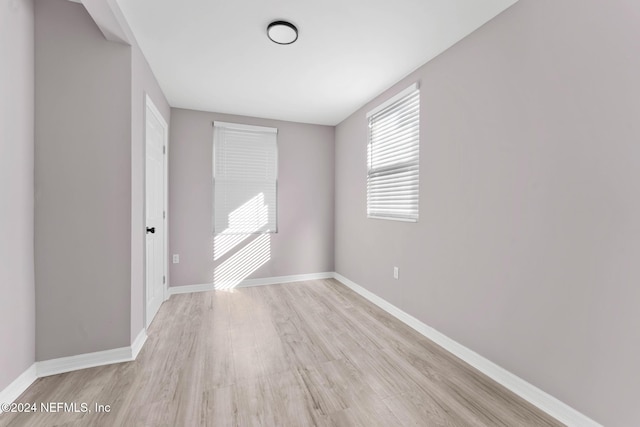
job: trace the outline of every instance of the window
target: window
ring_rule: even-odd
[[[221,122],[215,121],[214,128],[213,168],[214,192],[214,233],[219,234],[241,234],[277,232],[277,129]]]
[[[389,219],[416,222],[418,218],[419,156],[419,89],[416,83],[367,114],[369,127],[368,146],[367,207],[367,214],[369,218]]]

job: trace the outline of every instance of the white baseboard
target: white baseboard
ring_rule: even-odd
[[[359,285],[338,273],[334,273],[334,278],[352,290],[420,333],[454,355],[548,414],[570,427],[602,427],[600,424],[531,384],[466,347],[434,329]]]
[[[235,288],[270,285],[296,282],[334,278],[334,272],[323,272],[321,273],[316,273],[295,275],[281,276],[253,279],[246,279],[239,283]],[[168,288],[169,295],[188,293],[211,291],[218,289],[228,289],[232,286],[218,285],[214,285],[214,283],[203,284],[180,286],[172,286]]]
[[[37,378],[89,368],[106,365],[131,361],[135,360],[142,348],[147,338],[146,330],[144,328],[135,339],[131,346],[90,353],[83,354],[36,362]]]
[[[138,335],[132,344],[130,348],[131,348],[131,360],[135,360],[143,347],[147,339],[147,337],[146,330],[143,328]]]
[[[11,403],[18,397],[38,378],[94,367],[132,361],[135,360],[147,339],[146,331],[143,329],[138,335],[131,346],[96,352],[36,362],[32,365],[7,387],[0,392],[0,403]]]
[[[11,403],[17,399],[37,378],[36,369],[36,363],[34,363],[10,384],[0,392],[0,403]],[[0,406],[0,414],[3,412]]]
[[[168,293],[170,296],[178,294],[196,293],[201,292],[211,291],[215,290],[213,283],[207,283],[205,284],[188,285],[180,286],[172,286],[168,287]]]
[[[323,272],[321,273],[302,274],[296,275],[280,276],[265,278],[251,279],[247,279],[241,282],[238,286],[243,287],[261,286],[268,285],[298,282],[334,278],[334,272]]]
[[[37,374],[38,378],[73,371],[111,364],[131,361],[131,347],[123,347],[119,348],[96,352],[77,355],[37,362]]]

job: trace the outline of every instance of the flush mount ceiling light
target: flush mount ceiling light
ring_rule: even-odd
[[[298,31],[296,27],[292,24],[288,22],[284,21],[274,21],[268,25],[267,29],[267,33],[270,40],[277,44],[286,45],[294,43],[298,37]]]

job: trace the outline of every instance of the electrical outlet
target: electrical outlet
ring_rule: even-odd
[[[173,263],[176,264],[180,262],[179,255],[180,254],[173,254]]]
[[[399,277],[399,269],[398,267],[394,267],[393,270],[393,275],[394,279],[398,279]]]

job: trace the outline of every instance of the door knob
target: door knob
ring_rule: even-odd
[[[155,227],[146,227],[146,233],[150,233],[154,234],[155,232]]]

